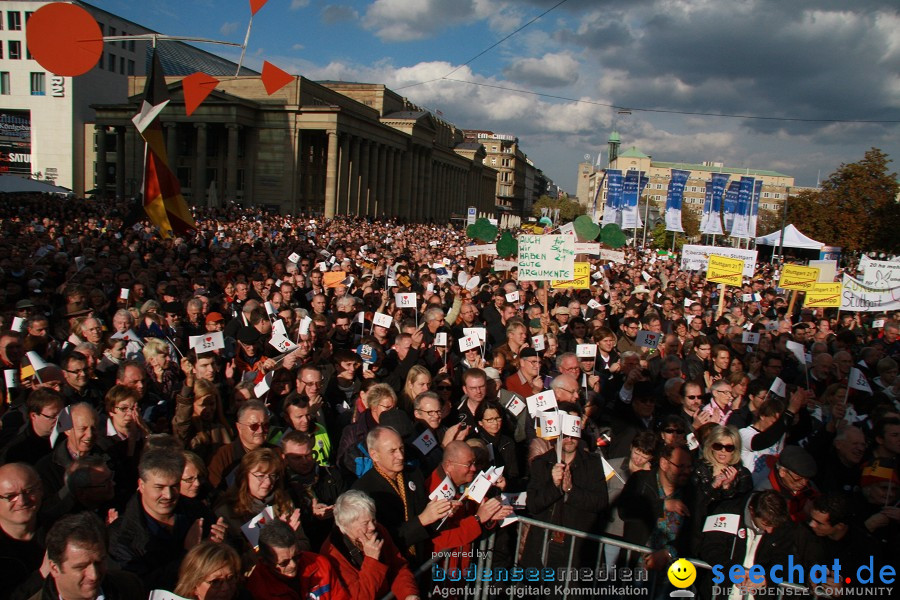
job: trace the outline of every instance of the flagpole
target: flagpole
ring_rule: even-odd
[[[245,56],[246,48],[248,44],[252,26],[253,19],[253,15],[251,14],[243,45],[241,47],[241,52],[236,72],[235,73],[235,77],[239,76],[243,61]]]

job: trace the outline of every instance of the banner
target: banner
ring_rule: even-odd
[[[820,270],[816,268],[790,264],[786,264],[783,268],[779,281],[779,287],[791,290],[804,291],[812,289],[818,281]]]
[[[575,279],[575,237],[566,235],[519,235],[518,240],[519,247],[518,260],[518,281],[569,280]]]
[[[863,273],[862,280],[865,285],[875,288],[890,288],[900,286],[900,262],[873,260],[866,257],[866,261],[860,261],[860,269]]]
[[[642,227],[642,223],[639,214],[638,203],[640,191],[640,182],[642,173],[635,170],[631,170],[627,172],[624,180],[623,195],[623,207],[621,229],[637,229]]]
[[[731,231],[737,208],[739,188],[739,182],[736,180],[730,182],[724,197],[724,208],[723,212],[724,222],[724,231]]]
[[[741,177],[738,196],[738,204],[730,235],[736,238],[745,238],[749,237],[751,204],[755,179],[751,177]]]
[[[712,254],[733,258],[741,258],[744,262],[743,277],[753,277],[757,258],[757,250],[750,250],[735,248],[695,245],[683,245],[682,250],[681,266],[682,270],[698,271],[707,270],[708,257]]]
[[[689,171],[673,169],[671,172],[671,177],[668,185],[665,216],[667,231],[683,232],[681,217],[682,206],[684,189],[691,172]]]
[[[607,195],[601,227],[610,224],[621,224],[621,208],[623,188],[623,182],[621,170],[607,170]]]
[[[32,173],[31,166],[31,127],[30,110],[18,110],[2,109],[0,113],[0,173],[25,175],[30,177]]]
[[[845,274],[842,283],[841,311],[864,312],[868,311],[875,312],[883,312],[900,310],[900,287],[888,288],[876,288],[865,285],[864,283]]]
[[[719,235],[723,234],[721,214],[722,208],[722,201],[726,185],[730,176],[726,173],[713,173],[710,182],[707,183],[706,192],[706,197],[704,205],[704,219],[701,225],[701,233],[715,235]],[[707,213],[707,203],[710,205]]]
[[[757,224],[761,191],[763,183],[762,180],[756,180],[754,184],[754,189],[752,198],[749,222],[749,237],[753,239],[757,238]]]
[[[740,258],[733,258],[716,255],[710,255],[708,261],[708,265],[706,279],[711,282],[721,283],[739,288],[742,284],[742,275],[744,263]]]
[[[804,302],[804,308],[839,308],[841,305],[841,299],[842,285],[839,283],[815,283],[811,288],[806,291]]]

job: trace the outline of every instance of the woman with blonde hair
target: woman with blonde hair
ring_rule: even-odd
[[[420,394],[430,390],[432,382],[432,377],[427,368],[421,365],[414,365],[410,369],[407,375],[404,387],[399,396],[399,407],[409,415],[413,415],[414,399]]]
[[[218,448],[233,441],[231,429],[225,417],[219,392],[215,384],[207,380],[198,379],[193,382],[190,393],[186,396],[176,395],[176,410],[172,422],[173,432],[185,447],[200,455],[208,463]],[[188,368],[193,368],[188,364]]]
[[[181,378],[178,367],[171,361],[170,347],[167,342],[158,338],[146,338],[142,352],[146,365],[146,371],[148,376],[147,383],[151,391],[162,398],[172,398],[179,391]]]
[[[221,499],[215,509],[216,515],[224,518],[228,526],[226,541],[249,557],[253,557],[253,548],[242,532],[241,527],[269,506],[273,508],[274,516],[289,523],[296,532],[299,550],[310,551],[310,543],[301,526],[299,509],[295,508],[290,496],[284,485],[284,464],[277,450],[269,448],[258,448],[243,456],[235,478],[235,483]]]
[[[243,591],[241,572],[240,559],[234,549],[227,545],[210,541],[204,541],[193,547],[185,556],[180,565],[178,581],[174,591],[176,595],[193,600],[234,600],[240,598],[249,598],[249,594]]]

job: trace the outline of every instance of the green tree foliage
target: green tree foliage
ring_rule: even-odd
[[[875,147],[867,151],[862,161],[842,165],[822,183],[821,190],[816,192],[804,191],[789,200],[788,211],[788,222],[792,223],[807,235],[828,245],[840,246],[849,251],[881,251],[891,253],[900,253],[900,207],[897,202],[897,196],[900,189],[896,173],[889,172],[888,165],[891,161],[885,153]]]
[[[572,221],[581,215],[586,214],[586,210],[584,206],[576,201],[570,200],[567,196],[557,199],[543,194],[533,205],[533,216],[541,218],[541,208],[560,209],[560,221]]]

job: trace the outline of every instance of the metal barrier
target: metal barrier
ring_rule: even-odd
[[[654,598],[659,571],[649,572],[638,565],[638,558],[654,551],[649,547],[633,544],[617,539],[559,526],[520,516],[517,521],[516,541],[513,564],[502,569],[508,573],[517,569],[526,569],[520,565],[523,556],[526,535],[540,534],[537,530],[543,530],[540,564],[545,565],[550,551],[551,534],[564,534],[568,551],[566,566],[554,568],[554,587],[562,585],[561,594],[552,597],[567,600],[575,587],[571,583],[589,583],[593,586],[616,585],[620,572],[629,580],[621,582],[646,591],[633,594],[637,597]],[[525,581],[512,582],[508,579],[493,581],[495,545],[498,531],[493,530],[468,546],[440,552],[417,569],[415,576],[420,588],[422,598],[429,598],[436,583],[443,583],[453,587],[454,593],[445,595],[458,600],[485,600],[506,596],[511,599],[522,597],[514,583],[529,583]],[[451,579],[452,552],[473,552],[472,560],[466,571],[474,568],[475,578],[467,582],[464,573],[454,573]],[[597,543],[597,556],[592,568],[585,565],[584,556],[575,556],[575,539]],[[625,557],[616,561],[633,567],[618,567],[601,564],[607,546],[616,547]],[[781,590],[792,589],[794,594],[810,591],[805,586],[781,582],[778,586]],[[712,565],[698,559],[686,558],[699,569],[712,570]],[[435,582],[431,579],[436,567],[447,576],[444,580]],[[582,568],[591,572],[591,580],[580,581],[585,573]],[[392,600],[395,596],[390,592],[380,600]],[[500,583],[505,591],[502,596],[497,593]],[[712,596],[714,600],[728,597],[724,596]],[[484,578],[485,573],[492,574],[491,578]]]

